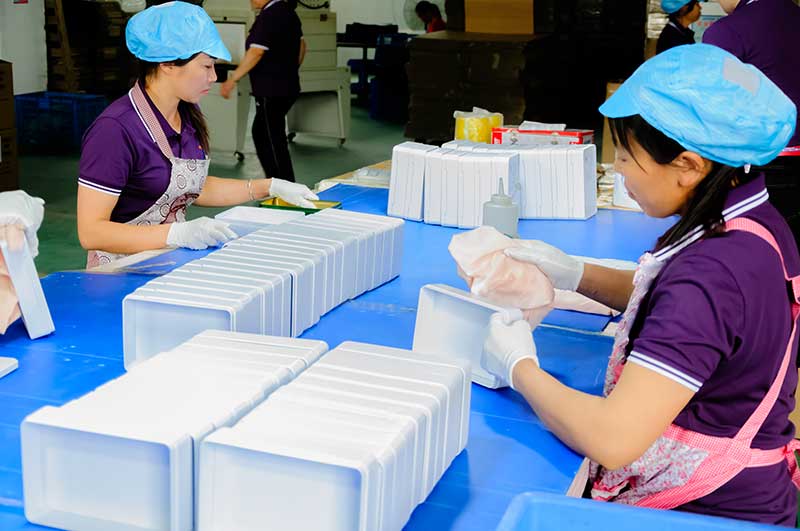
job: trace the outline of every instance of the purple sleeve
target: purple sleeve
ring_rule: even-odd
[[[729,24],[724,24],[724,18],[709,27],[703,34],[702,41],[706,44],[714,45],[729,52],[741,60],[744,60],[744,56],[745,52],[743,46],[743,41],[739,35],[732,29]]]
[[[667,265],[653,290],[647,309],[639,310],[648,312],[639,335],[634,341],[628,362],[643,366],[675,381],[696,392],[715,370],[721,361],[731,355],[738,340],[738,331],[743,330],[743,313],[744,303],[740,288],[729,270],[719,260],[703,255],[677,256],[678,262]]]
[[[112,118],[101,117],[94,122],[84,135],[79,166],[79,184],[110,195],[119,196],[122,190],[126,185],[133,167],[134,155],[133,147],[130,139],[122,124]]]
[[[255,47],[268,50],[273,44],[273,38],[274,32],[271,27],[270,18],[267,14],[262,12],[256,19],[251,29],[248,41],[250,47]]]

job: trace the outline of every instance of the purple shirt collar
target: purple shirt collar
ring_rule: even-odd
[[[759,173],[759,176],[737,187],[730,191],[724,204],[723,216],[725,221],[730,220],[743,215],[766,202],[769,198],[766,188],[764,175]],[[701,238],[705,231],[702,226],[698,226],[678,242],[653,253],[656,259],[663,262],[667,260]]]

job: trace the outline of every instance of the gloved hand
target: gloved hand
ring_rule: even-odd
[[[504,253],[511,258],[537,266],[549,279],[556,289],[576,291],[582,278],[584,270],[584,263],[572,257],[555,247],[538,240],[521,241],[521,246],[508,247]]]
[[[0,226],[11,225],[19,225],[24,229],[28,246],[33,257],[38,256],[38,241],[37,232],[42,223],[44,215],[44,201],[40,198],[32,197],[20,189],[13,191],[0,193]]]
[[[309,201],[313,200],[319,200],[318,196],[311,191],[307,186],[276,178],[272,178],[270,188],[270,193],[291,204],[306,208],[314,208],[314,204]]]
[[[227,223],[206,217],[202,217],[191,221],[172,223],[169,230],[167,238],[167,245],[173,247],[182,247],[197,250],[205,249],[211,246],[218,246],[228,241],[237,237],[236,233],[230,229]]]
[[[526,320],[518,320],[512,323],[506,323],[501,314],[496,314],[491,317],[489,328],[489,334],[484,344],[481,362],[482,367],[508,384],[514,389],[513,376],[514,367],[522,360],[531,359],[538,367],[539,363],[536,353],[536,348],[533,340],[531,327]]]

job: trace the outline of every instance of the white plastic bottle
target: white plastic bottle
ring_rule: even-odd
[[[512,202],[512,198],[505,194],[504,185],[501,177],[499,184],[498,193],[493,195],[490,201],[483,204],[483,226],[492,226],[502,233],[515,239],[518,235],[519,207]]]

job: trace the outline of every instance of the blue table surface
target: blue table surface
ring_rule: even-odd
[[[118,274],[56,273],[41,280],[57,328],[54,335],[31,342],[19,321],[0,340],[0,355],[19,358],[19,369],[0,381],[0,530],[45,529],[25,522],[22,510],[22,485],[19,426],[24,417],[44,405],[61,405],[124,373],[122,358],[122,298],[157,275],[208,253],[201,251],[176,250],[138,265],[136,271]],[[510,390],[492,391],[473,384],[470,433],[467,449],[458,456],[425,503],[416,509],[407,526],[407,530],[494,530],[515,494],[527,491],[565,493],[577,469],[581,458],[552,436],[520,396]],[[350,340],[411,349],[419,288],[427,283],[442,283],[462,287],[446,245],[459,230],[409,222],[405,224],[405,253],[400,277],[333,310],[302,337],[325,340],[331,347]],[[573,254],[634,260],[669,226],[669,220],[654,220],[633,212],[601,210],[589,221],[521,221],[520,237],[545,240]],[[565,384],[590,393],[600,393],[611,342],[611,338],[544,326],[534,333],[542,366]],[[339,185],[321,195],[326,199],[342,201],[345,209],[385,215],[388,191]],[[600,331],[609,320],[572,312],[559,312],[549,323],[589,331]],[[253,227],[239,226],[240,234]]]

